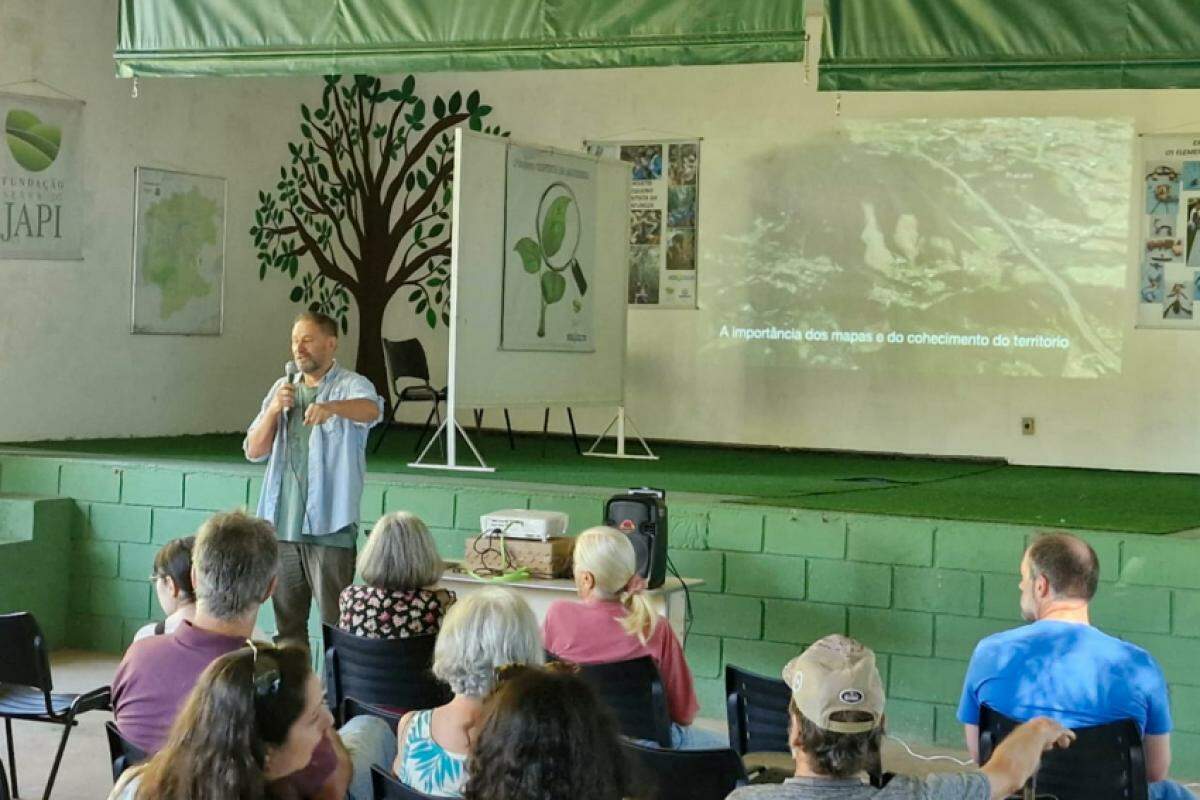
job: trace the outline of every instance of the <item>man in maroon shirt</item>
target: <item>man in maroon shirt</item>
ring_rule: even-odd
[[[218,513],[205,522],[197,536],[193,556],[193,580],[197,605],[194,621],[182,623],[173,634],[148,637],[133,644],[125,654],[113,682],[113,709],[119,731],[131,742],[151,754],[165,745],[172,722],[203,671],[216,658],[245,646],[253,630],[260,605],[270,597],[276,585],[278,546],[271,524],[240,512]],[[344,798],[351,775],[350,757],[333,731],[317,748],[308,767],[284,779],[289,785],[287,794],[310,798]]]

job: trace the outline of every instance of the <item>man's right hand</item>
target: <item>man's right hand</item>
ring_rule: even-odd
[[[271,403],[272,413],[277,414],[285,410],[290,409],[295,406],[295,388],[291,383],[285,382],[277,389]]]

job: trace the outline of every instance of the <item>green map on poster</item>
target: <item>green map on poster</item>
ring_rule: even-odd
[[[136,249],[134,331],[148,333],[214,334],[220,332],[224,223],[224,180],[155,170],[140,169],[138,173],[137,232]]]

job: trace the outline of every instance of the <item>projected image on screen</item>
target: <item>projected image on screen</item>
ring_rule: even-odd
[[[1119,373],[1125,304],[1133,129],[1128,121],[1061,118],[989,118],[957,120],[851,121],[839,133],[803,142],[752,162],[746,180],[756,188],[748,230],[717,242],[715,276],[709,290],[713,351],[730,356],[740,352],[747,363],[1028,376],[1095,377]],[[1179,313],[1190,313],[1190,292],[1179,291]]]

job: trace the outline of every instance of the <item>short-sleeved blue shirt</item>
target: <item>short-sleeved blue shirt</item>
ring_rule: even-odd
[[[978,643],[968,668],[957,716],[961,723],[978,725],[980,705],[984,703],[1012,719],[1023,720],[1045,715],[1070,728],[1092,726],[1127,718],[1135,720],[1145,736],[1170,733],[1172,727],[1167,686],[1161,669],[1150,654],[1138,646],[1106,634],[1089,625],[1051,620],[1044,620],[990,636]]]

